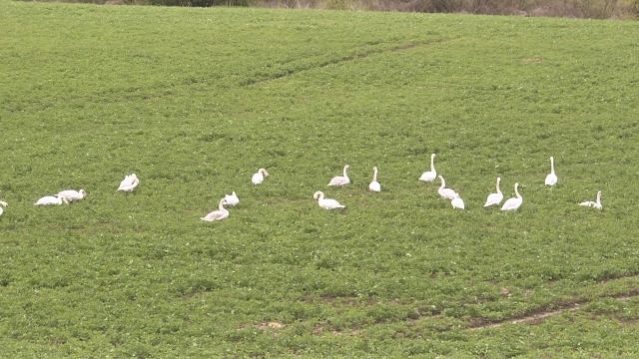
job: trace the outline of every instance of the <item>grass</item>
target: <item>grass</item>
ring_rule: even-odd
[[[0,106],[1,140],[0,198],[10,203],[0,221],[0,339],[5,355],[13,357],[448,357],[636,357],[639,261],[635,227],[638,126],[637,23],[559,19],[355,12],[118,7],[1,1],[0,10]],[[431,153],[437,153],[436,168],[466,201],[467,211],[456,211],[436,194],[436,186],[416,181],[428,167]],[[524,204],[516,214],[480,208],[499,175],[507,198],[515,181],[520,183]],[[39,197],[71,187],[88,191],[85,201],[57,208],[33,207]],[[225,222],[203,223],[199,218],[215,208],[220,197],[235,190],[242,201]],[[317,189],[348,206],[338,213],[321,210],[311,197]],[[347,162],[354,184],[340,190],[325,187]],[[142,184],[131,195],[114,191],[125,174],[137,173]],[[559,310],[566,311],[533,324],[508,324],[519,317]],[[554,154],[560,184],[550,190],[542,184]],[[576,203],[594,198],[598,189],[603,191],[604,211],[581,208]],[[366,190],[376,164],[383,192],[375,196]],[[250,176],[262,166],[271,174],[260,187],[251,185]]]

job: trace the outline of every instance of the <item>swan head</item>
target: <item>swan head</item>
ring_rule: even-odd
[[[321,191],[316,191],[313,196],[314,199],[317,200],[320,198],[324,197],[324,193]]]
[[[431,159],[434,159],[436,156],[436,154],[434,153],[432,154],[431,155]]]
[[[499,177],[497,177],[497,182],[500,183],[501,182],[501,178]]]
[[[87,194],[85,190],[84,189],[80,189],[79,192],[83,198],[86,197]]]
[[[4,201],[0,201],[0,205],[4,207],[8,207],[8,203]]]
[[[378,167],[376,165],[375,167],[374,165],[373,170],[377,172],[378,171]]]

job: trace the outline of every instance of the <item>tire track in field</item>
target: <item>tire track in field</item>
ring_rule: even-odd
[[[319,63],[305,66],[303,65],[297,68],[284,69],[279,72],[260,77],[244,80],[240,82],[240,86],[247,86],[279,79],[302,72],[318,69],[328,66],[349,62],[375,55],[413,49],[420,47],[447,42],[454,40],[456,38],[445,38],[441,39],[437,39],[420,43],[405,44],[383,49],[374,50],[361,53],[361,54],[352,55],[326,60]]]
[[[472,330],[478,330],[490,328],[498,328],[506,324],[528,324],[532,325],[541,323],[545,319],[566,313],[578,311],[591,302],[590,300],[575,300],[575,301],[561,305],[558,309],[547,311],[542,309],[526,315],[495,322],[480,321],[470,325],[467,329]],[[601,296],[597,299],[603,299],[607,298],[619,300],[624,302],[639,297],[639,290],[633,289],[630,294],[626,294],[611,296]]]

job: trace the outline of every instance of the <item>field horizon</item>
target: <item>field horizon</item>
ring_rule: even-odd
[[[636,357],[639,313],[639,245],[636,239],[639,103],[639,24],[632,22],[437,14],[278,10],[274,9],[122,7],[0,1],[0,116],[1,140],[0,199],[9,203],[0,217],[0,345],[10,357],[358,357],[553,358]],[[505,199],[513,196],[516,182],[525,201],[515,213],[481,207],[499,175]],[[417,180],[429,167],[432,152],[438,174],[465,200],[466,210],[456,210],[436,193],[440,182],[424,183]],[[68,206],[34,207],[37,198],[71,188],[87,190],[87,198]],[[234,190],[241,201],[224,221],[209,223],[199,220]],[[343,211],[325,211],[312,197],[318,189],[347,206]],[[132,172],[140,178],[140,185],[131,193],[116,192],[121,179]],[[340,189],[326,186],[348,164],[351,184]],[[553,155],[559,182],[553,188],[543,185]],[[601,189],[604,210],[580,207],[580,201],[593,200]],[[379,168],[380,194],[367,191],[375,165]],[[258,187],[250,182],[259,167],[271,174]]]

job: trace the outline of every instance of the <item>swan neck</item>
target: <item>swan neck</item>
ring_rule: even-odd
[[[348,166],[345,166],[343,170],[343,173],[344,177],[348,177],[347,174],[347,172]]]
[[[434,164],[434,156],[431,156],[430,167],[431,171],[435,172],[433,171],[435,171]]]
[[[519,192],[518,191],[518,186],[515,186],[515,193],[517,198],[521,198],[521,196]]]
[[[374,172],[373,181],[377,181],[378,169],[376,168],[374,168]]]

